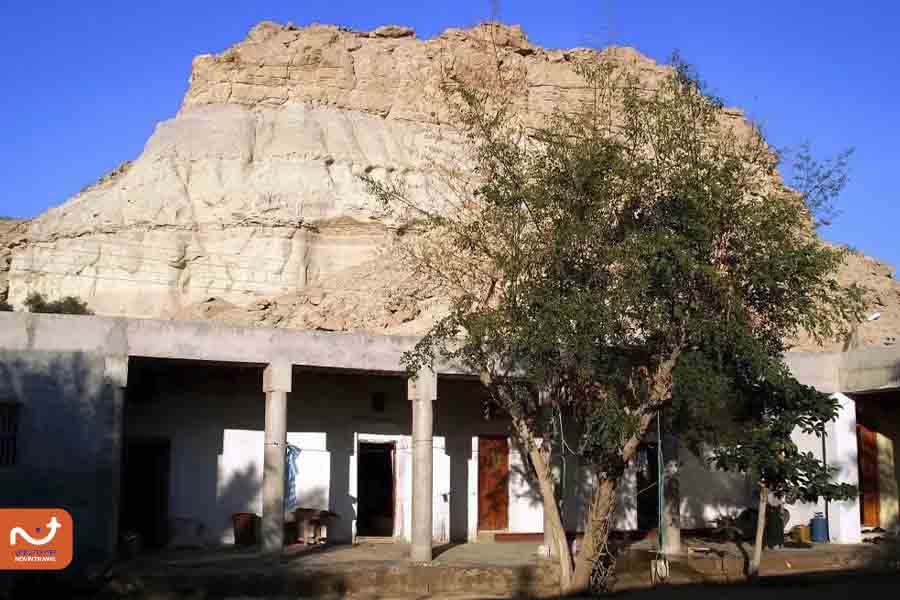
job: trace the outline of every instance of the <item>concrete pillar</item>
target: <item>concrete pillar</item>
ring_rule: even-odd
[[[412,405],[412,418],[413,472],[411,550],[410,559],[414,562],[428,562],[432,560],[433,518],[433,402],[437,396],[437,377],[435,372],[426,367],[419,371],[415,378],[408,379],[408,397]]]
[[[111,428],[112,432],[111,441],[111,476],[110,493],[112,505],[112,510],[109,516],[111,523],[109,545],[109,554],[110,558],[114,557],[117,550],[119,534],[119,519],[121,498],[122,462],[124,450],[124,427],[125,391],[127,387],[129,359],[127,355],[106,356],[105,361],[104,375],[111,392]]]
[[[841,404],[837,419],[826,424],[825,460],[828,465],[836,469],[834,481],[840,483],[847,483],[855,486],[859,485],[858,475],[856,425],[856,409],[854,400],[842,394],[838,393],[831,396]],[[829,536],[832,542],[846,544],[861,543],[860,509],[858,496],[850,500],[829,502],[827,507]]]
[[[292,365],[286,361],[267,365],[263,377],[263,390],[266,394],[264,448],[263,489],[263,503],[260,546],[263,553],[270,554],[281,553],[284,541],[285,456],[286,444],[286,423],[287,395],[291,391],[292,373]]]

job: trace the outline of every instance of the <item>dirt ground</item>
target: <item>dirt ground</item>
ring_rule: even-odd
[[[72,598],[114,600],[193,600],[269,598],[344,598],[350,600],[445,598],[449,600],[553,597],[558,585],[555,563],[537,558],[535,543],[490,543],[450,545],[436,549],[435,561],[426,565],[409,564],[406,544],[378,544],[293,549],[276,559],[262,557],[253,551],[233,548],[171,551],[143,556],[114,566],[99,583],[77,588],[50,577],[35,577],[5,591],[0,573],[0,598]],[[706,557],[686,556],[672,563],[669,583],[653,588],[649,580],[649,561],[654,552],[636,548],[619,557],[613,597],[630,598],[657,597],[678,599],[728,598],[766,600],[773,598],[809,599],[850,598],[854,600],[869,600],[859,595],[873,593],[896,597],[900,586],[900,562],[875,562],[874,548],[831,545],[765,552],[761,579],[749,584],[743,574],[743,562],[727,544]]]

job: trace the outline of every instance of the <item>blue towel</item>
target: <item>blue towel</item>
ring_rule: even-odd
[[[285,485],[286,490],[284,498],[284,508],[285,512],[290,512],[297,508],[298,501],[295,487],[299,471],[297,460],[300,454],[301,450],[293,445],[287,444],[285,459],[286,463],[285,476],[286,480]]]

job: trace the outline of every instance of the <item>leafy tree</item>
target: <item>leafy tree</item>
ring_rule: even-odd
[[[815,502],[820,498],[839,500],[850,498],[857,493],[853,485],[833,482],[835,470],[811,453],[800,451],[790,435],[795,431],[824,436],[826,424],[838,416],[839,404],[836,400],[796,381],[781,361],[749,349],[740,354],[741,359],[724,368],[723,364],[710,367],[711,358],[698,351],[687,355],[676,371],[673,406],[676,410],[677,429],[698,454],[706,454],[712,466],[720,470],[744,473],[759,483],[759,506],[753,558],[748,569],[750,575],[758,574],[769,496],[788,502]],[[679,401],[690,397],[690,402]]]
[[[790,186],[798,192],[812,217],[816,228],[831,225],[840,212],[837,206],[838,197],[849,181],[848,170],[849,162],[854,152],[853,148],[846,149],[829,159],[819,160],[813,155],[810,142],[804,142],[794,149],[783,150],[784,157],[789,160]]]
[[[47,301],[39,292],[32,292],[27,297],[24,304],[28,311],[33,313],[56,314],[85,315],[90,315],[94,313],[89,308],[85,302],[74,296],[66,296],[60,299],[52,301]]]
[[[444,89],[452,125],[466,153],[435,168],[441,176],[427,196],[394,178],[365,178],[372,194],[411,223],[402,255],[450,299],[450,310],[404,359],[411,373],[439,358],[459,362],[479,374],[493,404],[510,415],[512,435],[528,458],[542,495],[546,519],[567,591],[584,590],[613,567],[606,548],[619,480],[649,427],[664,408],[671,406],[673,433],[682,434],[687,424],[677,416],[703,411],[707,423],[735,406],[729,399],[737,380],[764,383],[747,395],[758,402],[794,388],[781,360],[786,338],[803,328],[819,339],[838,334],[862,309],[861,291],[839,287],[832,275],[843,259],[842,251],[824,245],[811,231],[808,210],[777,178],[778,160],[757,130],[732,128],[720,100],[708,95],[687,66],[680,62],[650,90],[622,65],[597,54],[578,65],[588,100],[574,110],[537,118],[519,112],[516,93],[523,83],[504,71],[498,50],[496,77],[474,83],[449,80]],[[551,465],[563,451],[589,467],[594,481],[583,543],[574,561],[565,538]],[[717,384],[699,399],[674,390],[680,379]],[[777,429],[783,440],[791,430]]]

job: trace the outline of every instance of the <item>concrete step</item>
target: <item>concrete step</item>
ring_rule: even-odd
[[[198,572],[171,572],[133,576],[116,580],[110,586],[115,595],[126,596],[136,590],[146,594],[191,595],[207,597],[300,597],[388,595],[407,596],[458,594],[462,591],[467,595],[484,597],[535,596],[551,596],[558,593],[558,571],[552,563],[513,567],[445,565],[368,565],[351,568],[316,570],[290,568],[251,572],[222,570]]]
[[[480,543],[485,542],[491,543],[497,540],[494,540],[498,534],[502,535],[507,533],[509,531],[504,529],[505,530],[479,530],[477,533],[476,539],[475,541]]]

